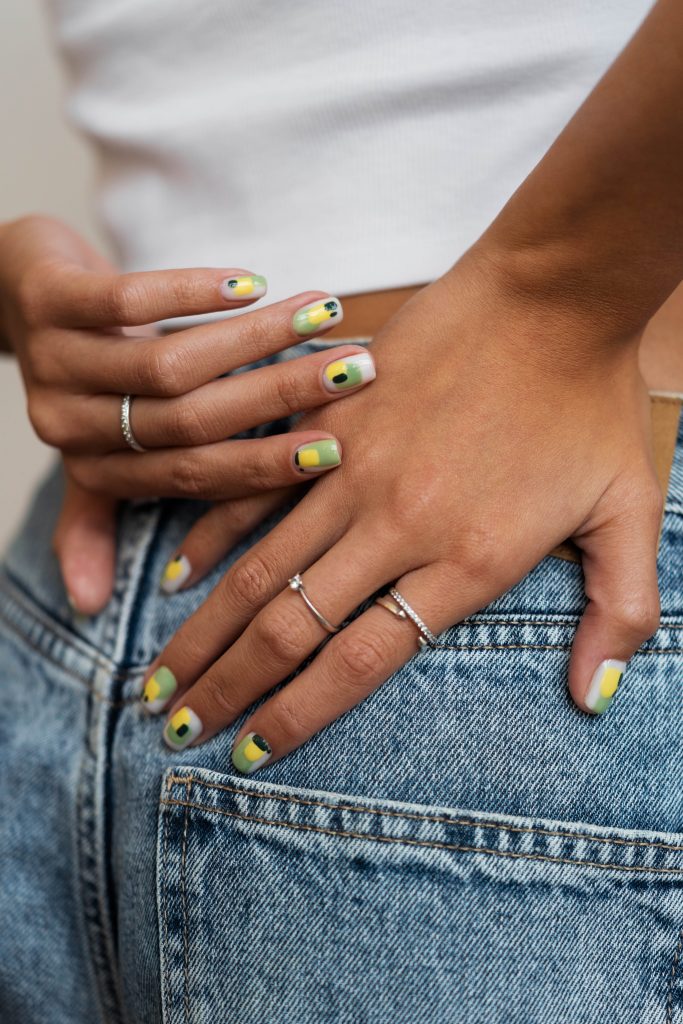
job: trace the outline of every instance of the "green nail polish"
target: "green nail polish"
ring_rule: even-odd
[[[305,473],[312,473],[341,464],[341,457],[337,441],[332,438],[301,445],[295,452],[294,461],[298,470]]]
[[[163,733],[164,738],[168,746],[177,750],[183,749],[198,736],[201,734],[203,727],[202,722],[193,710],[185,706],[176,711],[167,723]]]
[[[303,307],[294,314],[292,324],[294,331],[300,336],[304,337],[327,327],[335,326],[343,320],[343,313],[340,299],[331,297],[323,300],[317,300]]]
[[[150,713],[157,713],[163,709],[177,689],[177,681],[171,670],[164,665],[158,667],[154,673],[146,682],[141,699]]]
[[[249,774],[265,763],[271,756],[272,750],[267,741],[261,736],[252,732],[247,734],[233,750],[232,755],[232,761],[235,768],[240,772]]]

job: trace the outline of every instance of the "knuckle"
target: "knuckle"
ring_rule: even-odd
[[[643,641],[651,636],[657,630],[660,620],[660,608],[659,597],[656,593],[651,596],[641,595],[634,596],[611,609],[611,617],[625,634],[636,639]]]
[[[249,610],[262,607],[270,598],[277,588],[270,569],[258,556],[251,554],[246,561],[237,564],[227,576],[225,582],[225,590],[232,595],[236,595],[241,606]]]
[[[204,445],[211,440],[210,429],[202,410],[196,398],[189,396],[177,402],[168,410],[171,418],[171,433],[175,442],[193,445]]]
[[[268,703],[268,715],[272,723],[273,728],[268,730],[279,737],[280,742],[286,747],[298,745],[301,739],[312,732],[311,724],[306,708],[293,702],[287,697],[285,689]]]
[[[500,536],[494,526],[482,519],[475,524],[470,524],[464,534],[464,539],[458,550],[456,559],[459,572],[463,575],[465,579],[476,583],[488,580],[500,562]]]
[[[172,467],[172,479],[175,492],[180,495],[191,498],[204,498],[209,499],[214,496],[215,484],[205,462],[191,449],[180,451],[174,455]]]
[[[31,394],[27,401],[27,410],[29,419],[34,431],[41,441],[52,447],[59,448],[63,447],[68,440],[68,428],[63,417],[57,415],[43,395]]]
[[[386,665],[391,663],[393,648],[389,638],[380,633],[356,631],[353,635],[346,637],[342,634],[334,648],[335,670],[335,677],[341,685],[345,685],[354,690],[360,685],[376,678],[382,674]]]
[[[203,697],[213,710],[218,712],[221,719],[225,722],[229,722],[239,714],[242,709],[235,693],[227,685],[225,679],[215,672],[210,671],[205,674],[202,683]]]
[[[288,367],[277,374],[275,385],[277,400],[285,415],[291,415],[307,407],[310,390],[300,373],[293,367]]]
[[[86,490],[92,489],[97,483],[97,474],[93,460],[86,458],[77,458],[69,458],[64,460],[65,468],[72,480],[78,485]]]
[[[289,667],[297,665],[306,654],[311,642],[310,622],[303,617],[302,611],[291,605],[286,606],[274,604],[265,608],[253,623],[255,638],[258,647],[268,651],[270,659],[278,665]]]
[[[140,284],[132,277],[125,275],[112,278],[105,289],[105,303],[108,315],[114,322],[126,326],[133,326],[142,321],[141,308],[143,296]]]
[[[183,383],[184,379],[183,368],[176,350],[172,347],[164,347],[157,341],[153,341],[140,350],[136,370],[136,374],[141,392],[162,397],[175,397],[183,393]]]

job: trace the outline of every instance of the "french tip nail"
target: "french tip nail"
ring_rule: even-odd
[[[272,750],[268,742],[258,734],[250,731],[234,748],[231,755],[233,766],[239,771],[246,774],[251,774],[269,760],[272,755]]]
[[[585,697],[585,703],[589,713],[596,715],[602,714],[610,706],[625,673],[627,665],[625,661],[614,659],[605,659],[597,666]]]
[[[171,595],[179,591],[184,584],[188,579],[192,570],[191,564],[185,555],[178,555],[166,564],[160,583],[160,588],[161,592],[167,595]]]

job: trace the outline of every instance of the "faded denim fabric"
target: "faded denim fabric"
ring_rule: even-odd
[[[418,654],[383,687],[295,753],[247,778],[232,772],[229,749],[242,720],[203,746],[174,754],[161,743],[162,719],[146,716],[137,700],[144,668],[225,570],[225,563],[201,586],[169,598],[157,592],[163,566],[203,507],[189,502],[136,503],[123,509],[115,593],[107,611],[91,621],[73,617],[49,545],[62,491],[59,473],[47,480],[5,562],[0,589],[0,1015],[3,1024],[234,1024],[247,1020],[281,1024],[405,1024],[424,1019],[453,1024],[683,1024],[683,434],[681,430],[668,499],[659,564],[663,603],[662,628],[633,658],[618,696],[604,717],[590,718],[573,708],[564,683],[570,645],[584,601],[580,566],[548,557],[510,592],[442,637],[452,648]]]

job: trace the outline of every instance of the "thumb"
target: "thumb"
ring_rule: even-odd
[[[658,629],[660,613],[656,560],[662,508],[662,495],[655,481],[645,492],[642,487],[637,495],[616,501],[614,493],[608,492],[602,500],[619,509],[617,515],[573,539],[582,551],[587,605],[576,632],[570,661],[568,682],[570,694],[579,708],[593,714],[603,713],[610,704],[624,675],[629,657]]]
[[[58,558],[69,601],[76,612],[93,616],[102,610],[110,598],[113,586],[116,548],[116,501],[108,496],[94,494],[83,489],[67,475],[65,493],[60,515],[53,539],[53,546]]]

